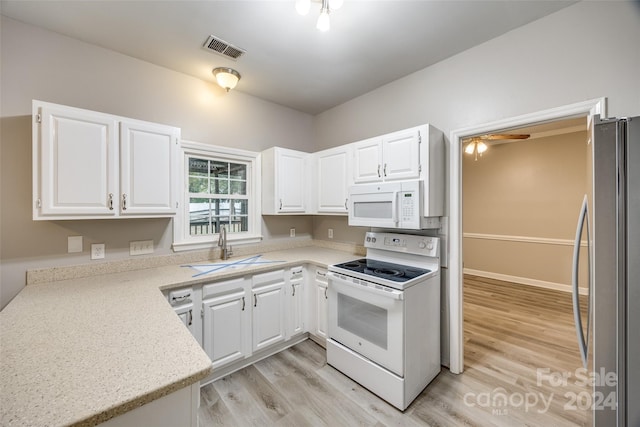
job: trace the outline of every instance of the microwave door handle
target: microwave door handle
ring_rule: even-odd
[[[398,206],[397,202],[398,196],[398,191],[394,191],[393,193],[392,200],[392,220],[395,226],[398,222]]]

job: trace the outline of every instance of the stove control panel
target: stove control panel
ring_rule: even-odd
[[[364,246],[368,248],[409,253],[426,256],[439,257],[439,238],[435,237],[416,235],[394,233],[374,232],[366,232]]]

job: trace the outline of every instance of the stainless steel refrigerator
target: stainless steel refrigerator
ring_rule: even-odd
[[[596,427],[640,427],[640,117],[621,119],[601,119],[596,115],[590,126],[590,140],[588,146],[588,178],[590,182],[580,214],[574,252],[573,288],[574,312],[578,342],[584,366],[589,371],[593,386],[591,401],[593,412],[593,422]],[[587,263],[589,294],[587,311],[581,306],[578,295],[578,277],[581,241],[587,241]]]

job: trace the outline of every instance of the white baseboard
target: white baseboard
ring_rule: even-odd
[[[544,288],[572,293],[572,286],[567,284],[544,281],[540,280],[497,273],[464,268],[463,271],[464,274],[474,275],[482,277],[511,282]],[[587,295],[587,288],[579,287],[579,295]]]

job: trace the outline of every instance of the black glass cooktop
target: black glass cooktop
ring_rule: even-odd
[[[335,267],[372,276],[398,282],[405,282],[430,272],[431,270],[375,260],[363,258],[335,265]]]

